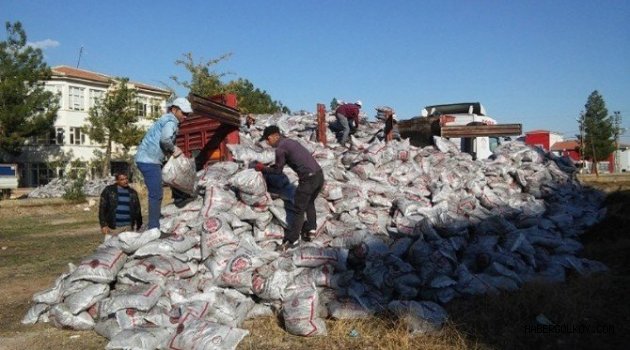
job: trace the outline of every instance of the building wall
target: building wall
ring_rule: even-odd
[[[548,135],[549,141],[547,150],[556,143],[558,142],[562,142],[564,139],[562,135],[556,133],[550,132]]]
[[[105,147],[94,142],[80,130],[86,123],[89,109],[94,106],[96,100],[103,97],[109,87],[106,83],[53,76],[53,80],[47,81],[45,85],[49,91],[57,92],[60,96],[60,106],[54,126],[54,131],[48,138],[44,137],[30,140],[25,146],[21,155],[14,160],[19,165],[21,178],[20,187],[33,187],[47,183],[52,178],[66,174],[70,170],[70,162],[78,160],[87,163],[93,159],[95,150],[105,151]],[[165,101],[166,93],[138,90],[138,99],[150,105],[153,101],[159,106],[152,111],[161,113],[165,112]],[[140,126],[147,128],[152,122],[145,117],[151,112],[151,106],[147,106],[146,111],[139,122]],[[54,169],[47,169],[50,163],[67,157],[67,162],[63,165]],[[120,145],[115,145],[113,152],[120,148]],[[92,172],[88,171],[88,176]]]
[[[528,133],[525,137],[525,142],[527,145],[536,146],[540,147],[546,151],[549,151],[550,147],[550,144],[549,133]]]

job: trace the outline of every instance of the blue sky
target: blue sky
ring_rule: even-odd
[[[547,129],[563,133],[567,139],[579,133],[576,121],[590,93],[596,89],[603,95],[609,112],[621,111],[627,131],[622,140],[630,144],[630,1],[618,0],[492,1],[402,1],[306,0],[156,1],[32,1],[0,0],[1,21],[22,21],[30,42],[43,46],[47,64],[76,66],[80,48],[84,48],[79,67],[160,86],[174,75],[188,80],[188,73],[174,62],[190,51],[196,59],[211,59],[230,52],[232,57],[216,66],[216,71],[231,73],[227,78],[246,78],[292,109],[314,111],[317,103],[329,104],[333,97],[349,100],[362,99],[367,116],[374,117],[374,106],[387,105],[394,107],[402,120],[416,116],[425,105],[480,100],[490,115],[502,123],[521,122],[524,130]],[[3,29],[0,38],[7,37]]]

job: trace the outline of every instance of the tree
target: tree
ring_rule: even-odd
[[[282,105],[279,101],[274,101],[269,94],[265,91],[255,87],[249,80],[240,78],[230,82],[225,86],[224,91],[237,94],[239,110],[245,113],[264,114],[282,111]]]
[[[211,59],[205,62],[198,62],[196,63],[191,53],[185,53],[183,59],[175,61],[176,65],[182,66],[191,73],[191,80],[189,81],[182,80],[175,76],[171,76],[171,79],[177,84],[186,88],[193,93],[202,96],[211,96],[223,93],[223,84],[220,79],[226,75],[226,73],[217,73],[211,68],[224,60],[228,59],[231,55],[231,53],[225,54],[219,57],[220,58]]]
[[[27,38],[20,22],[12,23],[6,22],[7,40],[0,42],[0,161],[3,153],[15,156],[19,155],[26,140],[34,136],[47,135],[55,123],[58,106],[58,96],[44,89],[44,81],[49,80],[52,74],[50,69],[44,61],[42,51],[27,45]]]
[[[105,145],[105,154],[104,159],[101,165],[101,176],[104,177],[108,176],[110,168],[110,163],[112,156],[112,149],[115,142],[122,145],[126,154],[132,146],[137,145],[141,140],[144,134],[143,130],[135,124],[138,120],[138,112],[136,108],[136,104],[137,90],[129,87],[127,78],[121,78],[112,81],[113,86],[105,95],[101,101],[97,101],[96,105],[89,110],[87,119],[83,129],[92,140]]]
[[[339,105],[339,103],[335,96],[330,103],[330,107],[332,111],[336,110],[336,109]]]
[[[584,132],[584,144],[583,153],[585,157],[593,160],[593,166],[596,171],[597,161],[607,159],[615,148],[614,132],[612,123],[603,98],[596,89],[589,96],[585,105],[585,111],[583,116]]]
[[[225,83],[221,80],[229,73],[219,73],[212,69],[214,66],[230,57],[230,53],[221,56],[217,58],[206,61],[195,62],[191,53],[186,53],[183,59],[176,61],[176,64],[182,66],[191,73],[191,81],[186,81],[173,76],[171,78],[175,83],[186,88],[191,92],[198,95],[207,97],[227,93],[233,93],[237,94],[239,110],[244,113],[254,113],[258,114],[269,113],[274,113],[280,111],[290,112],[289,108],[282,105],[281,102],[273,100],[271,96],[265,91],[255,87],[249,80],[241,78]]]

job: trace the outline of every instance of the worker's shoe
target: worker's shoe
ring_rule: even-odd
[[[307,242],[311,242],[316,236],[316,230],[308,230],[310,231],[303,232],[301,233],[301,237],[302,241]]]
[[[196,199],[195,197],[188,197],[184,198],[179,198],[174,200],[174,202],[173,202],[176,207],[181,209],[182,208]]]
[[[277,250],[275,251],[283,253],[291,249],[297,248],[299,245],[298,241],[293,242],[285,241],[275,249]]]

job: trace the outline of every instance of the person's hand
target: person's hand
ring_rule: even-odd
[[[110,234],[111,230],[108,226],[106,226],[101,228],[101,233],[104,235]]]
[[[263,163],[257,162],[255,166],[255,170],[261,172],[262,172],[265,167]]]
[[[183,154],[183,151],[178,147],[176,145],[172,154],[172,157],[176,158]]]

